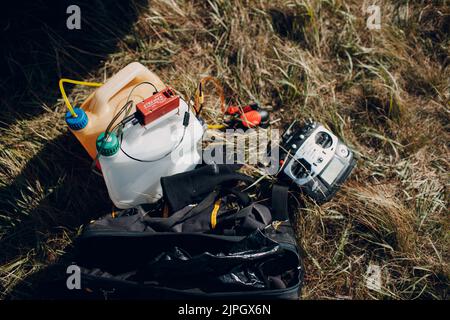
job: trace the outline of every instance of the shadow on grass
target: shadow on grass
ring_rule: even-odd
[[[44,111],[41,105],[52,106],[59,97],[58,81],[61,76],[84,80],[91,72],[96,70],[107,56],[117,50],[117,44],[123,36],[131,32],[133,23],[137,20],[139,9],[145,1],[141,0],[112,1],[90,0],[26,0],[24,1],[10,1],[0,12],[0,55],[2,62],[0,66],[0,102],[2,109],[0,116],[0,126],[8,126],[17,119],[28,119],[36,116]],[[66,25],[67,18],[71,15],[65,12],[70,5],[78,5],[81,10],[81,30],[69,30]]]
[[[143,0],[111,1],[90,0],[28,0],[11,2],[0,11],[0,56],[2,60],[0,67],[0,128],[6,129],[16,121],[32,119],[44,112],[43,106],[53,106],[60,97],[58,81],[61,76],[85,80],[91,72],[96,71],[108,55],[117,51],[117,45],[124,36],[131,33],[133,24],[138,18],[139,8],[148,3]],[[71,134],[65,133],[51,141],[27,163],[21,174],[0,188],[0,265],[12,268],[1,272],[9,277],[21,278],[40,263],[50,266],[22,280],[6,298],[37,298],[44,297],[37,280],[52,277],[59,262],[70,259],[70,253],[57,258],[79,226],[111,210],[112,205],[102,179],[90,172],[90,162],[87,154]],[[70,15],[66,11],[69,5],[78,5],[81,10],[81,30],[69,30],[65,23]],[[0,297],[7,288],[0,286]],[[4,284],[9,282],[3,279]]]
[[[79,226],[108,212],[112,208],[103,179],[90,171],[90,158],[71,134],[66,133],[47,144],[39,153],[30,160],[20,174],[8,186],[0,188],[0,204],[2,219],[0,226],[2,233],[0,244],[0,264],[4,265],[25,258],[20,270],[30,270],[35,262],[51,265],[60,261],[66,262],[66,255],[58,259],[58,250],[65,250],[65,246],[69,244],[69,236],[73,236]],[[35,279],[48,276],[52,277],[53,268],[50,268],[23,280],[22,284],[10,294],[10,298],[17,298],[27,296],[37,298],[43,293],[37,292],[38,296],[29,295],[34,291]],[[20,273],[16,274],[13,269],[14,275],[20,277]],[[27,255],[32,252],[31,260]]]
[[[302,7],[299,7],[294,10],[282,10],[275,8],[270,9],[268,12],[270,16],[274,30],[282,37],[295,42],[302,47],[309,49],[313,48],[314,41],[313,36],[314,32],[312,24],[312,20],[306,8]]]

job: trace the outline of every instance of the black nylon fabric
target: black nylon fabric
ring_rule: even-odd
[[[108,215],[97,221],[93,224],[86,226],[90,230],[94,229],[111,230],[120,229],[125,231],[158,232],[201,232],[218,234],[239,235],[245,235],[259,229],[263,228],[272,222],[272,217],[270,209],[263,205],[255,203],[251,203],[247,206],[239,209],[229,210],[222,208],[217,214],[217,224],[216,228],[212,228],[211,221],[211,215],[215,203],[219,198],[223,204],[230,203],[230,195],[236,195],[229,190],[222,192],[215,191],[206,196],[205,199],[195,206],[190,205],[185,207],[166,218],[157,217],[153,217],[149,215],[139,206],[131,210],[125,210],[116,217]],[[237,199],[236,204],[243,204],[242,199]]]
[[[278,185],[274,185],[272,188],[272,197],[271,195],[272,201],[273,219],[279,221],[289,220],[288,211],[289,213],[288,202],[288,198],[289,194],[288,191],[289,187]]]
[[[207,165],[191,171],[190,171],[166,177],[162,177],[161,180],[164,201],[168,204],[171,211],[175,212],[192,203],[197,203],[202,200],[204,196],[216,189],[219,185],[223,187],[234,185],[240,181],[250,183],[255,180],[248,176],[235,172],[241,167],[238,165]]]
[[[136,276],[131,280],[156,284],[162,286],[181,289],[195,287],[200,287],[205,291],[213,291],[218,288],[222,290],[251,290],[268,288],[270,285],[260,269],[269,261],[277,256],[283,256],[282,250],[277,242],[272,241],[258,231],[234,245],[225,253],[214,254],[207,252],[192,256],[189,252],[177,247],[162,253],[137,272]],[[287,288],[284,283],[277,288]]]
[[[114,291],[125,282],[129,289],[135,287],[135,292],[127,291],[126,295],[145,294],[147,298],[160,298],[161,290],[172,298],[235,298],[239,296],[249,298],[268,295],[273,298],[297,298],[302,283],[303,273],[295,243],[290,234],[278,230],[271,225],[239,238],[192,233],[130,232],[126,234],[111,231],[107,234],[91,233],[81,237],[77,244],[79,251],[75,263],[82,267],[82,283],[92,291],[98,286],[102,289],[117,292],[117,298],[122,297],[120,291]]]
[[[254,179],[235,172],[236,166],[206,166],[189,172],[162,179],[164,191],[164,203],[169,205],[168,217],[161,217],[161,212],[147,211],[141,206],[107,215],[85,226],[75,243],[77,253],[76,264],[82,268],[82,286],[90,292],[111,292],[108,298],[168,298],[172,299],[199,298],[273,298],[296,299],[302,284],[303,270],[292,228],[287,218],[287,188],[278,188],[271,193],[278,201],[252,202],[258,192],[254,192],[252,197],[237,186],[240,181],[250,183]],[[181,183],[183,192],[177,189]],[[169,201],[169,196],[176,197]]]

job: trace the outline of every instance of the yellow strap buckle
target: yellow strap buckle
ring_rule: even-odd
[[[220,207],[221,199],[219,198],[215,203],[213,209],[211,213],[211,226],[213,230],[216,226],[217,224],[217,215]]]

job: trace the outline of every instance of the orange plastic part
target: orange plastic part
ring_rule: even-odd
[[[261,122],[261,115],[258,111],[254,110],[253,110],[241,114],[240,118],[242,122],[243,125],[248,128],[253,128],[258,126]]]

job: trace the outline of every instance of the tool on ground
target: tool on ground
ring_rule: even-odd
[[[237,106],[229,106],[226,111],[226,114],[232,117],[224,122],[228,123],[228,127],[237,128],[241,128],[246,129],[259,127],[266,128],[270,125],[270,119],[268,111],[263,109],[256,103],[251,103],[243,107]]]
[[[208,124],[208,129],[220,129],[231,128],[238,129],[236,128],[246,129],[260,127],[267,128],[269,125],[270,119],[268,111],[263,109],[256,103],[252,103],[243,107],[237,106],[231,106],[225,107],[225,100],[223,88],[218,79],[208,76],[201,79],[195,94],[194,107],[197,116],[200,116],[204,106],[204,91],[206,83],[211,82],[213,83],[216,91],[220,99],[220,110],[224,117],[223,124]]]

